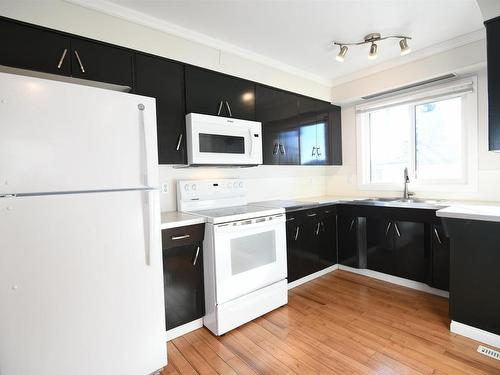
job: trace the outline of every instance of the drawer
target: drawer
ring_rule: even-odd
[[[167,249],[175,247],[190,245],[190,244],[202,242],[204,238],[204,234],[205,224],[197,224],[195,225],[185,226],[173,228],[162,230],[162,248]]]

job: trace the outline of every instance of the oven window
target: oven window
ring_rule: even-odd
[[[241,154],[245,153],[244,141],[244,137],[223,135],[215,134],[211,134],[199,133],[199,144],[200,152],[220,153]]]
[[[275,232],[274,230],[237,238],[231,239],[231,271],[233,276],[243,272],[249,271],[258,267],[276,262],[276,245]]]

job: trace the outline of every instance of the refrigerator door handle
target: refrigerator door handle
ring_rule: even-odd
[[[138,107],[140,114],[140,125],[142,129],[143,155],[142,163],[144,171],[144,183],[146,187],[151,187],[150,178],[150,154],[148,144],[148,136],[147,138],[148,133],[146,128],[145,113],[145,108],[144,104],[140,103]]]
[[[145,196],[144,202],[143,219],[144,227],[145,262],[146,266],[151,266],[151,258],[152,250],[155,245],[155,209],[155,201],[153,195],[156,192],[153,190],[143,192]]]

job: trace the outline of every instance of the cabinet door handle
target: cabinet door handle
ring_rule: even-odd
[[[287,155],[286,154],[285,146],[283,144],[279,144],[280,153],[283,155]]]
[[[233,117],[232,114],[232,112],[229,104],[228,101],[225,101],[226,106],[229,114],[229,117]]]
[[[437,228],[434,228],[434,231],[436,238],[437,239],[439,244],[442,244],[442,240],[441,239],[438,231]]]
[[[317,213],[311,213],[306,215],[309,217],[313,217],[317,216]]]
[[[392,223],[390,220],[386,228],[385,235],[387,236],[389,231],[392,224]]]
[[[278,144],[276,143],[275,142],[273,150],[273,154],[274,156],[277,155],[278,149]]]
[[[286,221],[287,222],[294,221],[295,219],[295,217],[289,217],[291,218],[287,218]]]
[[[200,250],[200,247],[198,246],[196,251],[194,259],[192,264],[193,264],[194,267],[196,265]]]
[[[190,235],[189,234],[185,234],[185,235],[176,236],[172,236],[171,239],[175,241],[178,240],[180,240],[190,238]]]
[[[398,223],[394,223],[394,228],[395,226],[396,233],[398,237],[401,237],[401,233],[397,224]]]
[[[85,70],[80,57],[76,49],[74,52],[80,67],[82,73],[85,73]]]
[[[177,144],[176,149],[178,152],[180,149],[181,144],[183,136],[183,135],[182,133],[180,134],[179,135]]]
[[[299,235],[300,229],[299,225],[298,227],[297,225],[294,237],[294,240],[297,241]]]
[[[57,66],[57,69],[61,69],[63,63],[67,53],[67,48],[65,48],[60,58],[59,62]]]
[[[320,152],[320,147],[316,147],[316,151],[318,151],[316,153],[317,157],[321,157],[322,154]]]
[[[222,110],[223,105],[223,101],[221,100],[219,103],[218,112],[217,110],[217,115],[220,115]]]
[[[320,227],[320,223],[318,222],[316,226],[315,235],[318,236]]]
[[[314,156],[315,155],[315,151],[316,147],[314,146],[313,145],[312,150],[311,156]]]
[[[352,219],[352,220],[349,227],[349,231],[350,231],[352,230],[355,223],[355,220],[357,219]]]

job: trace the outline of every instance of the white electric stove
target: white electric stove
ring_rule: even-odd
[[[219,180],[184,180],[177,183],[178,210],[205,217],[207,220],[203,252],[204,266],[205,302],[206,312],[204,323],[214,334],[220,335],[287,303],[287,281],[285,212],[283,208],[271,208],[247,204],[245,181],[238,179],[221,179]]]

